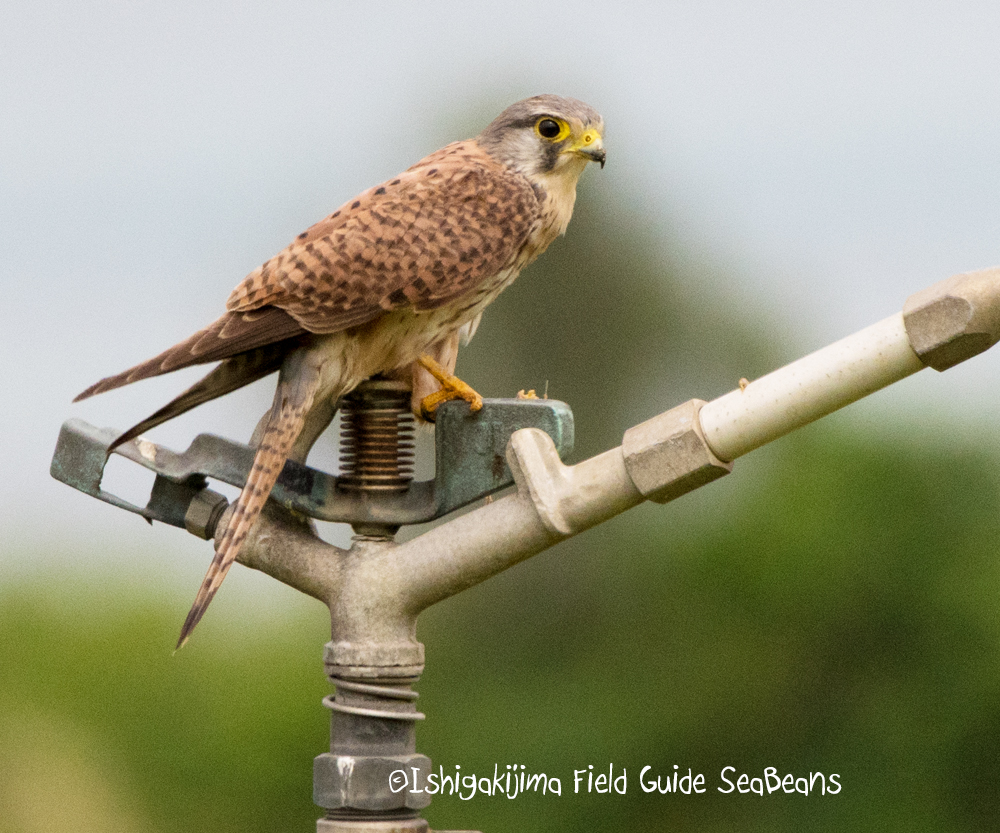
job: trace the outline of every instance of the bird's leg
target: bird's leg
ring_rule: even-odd
[[[420,405],[422,418],[433,422],[436,409],[444,402],[456,399],[462,399],[469,403],[471,411],[475,412],[482,408],[483,402],[482,397],[466,383],[447,371],[448,370],[427,354],[420,356],[417,360],[418,364],[429,372],[441,385],[441,389],[423,398]]]

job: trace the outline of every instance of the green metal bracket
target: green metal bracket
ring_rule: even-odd
[[[433,480],[412,483],[405,492],[375,496],[338,489],[336,476],[288,460],[270,496],[288,508],[320,520],[355,524],[406,525],[431,521],[514,483],[504,455],[510,435],[521,428],[537,427],[551,436],[562,459],[572,451],[574,436],[572,412],[567,404],[554,400],[486,399],[481,410],[472,414],[466,402],[447,402],[437,410],[435,426],[436,472]],[[240,487],[245,483],[255,452],[248,446],[209,434],[198,435],[187,450],[179,454],[141,438],[124,444],[111,451],[156,473],[149,503],[141,508],[100,488],[109,447],[120,431],[96,428],[75,418],[62,426],[50,470],[54,478],[96,498],[146,518],[184,528],[191,503],[206,490],[209,478]],[[212,515],[218,517],[224,505]]]

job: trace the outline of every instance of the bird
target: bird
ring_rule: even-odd
[[[297,236],[286,248],[251,272],[228,296],[225,313],[211,324],[153,358],[86,388],[74,401],[192,365],[220,362],[207,376],[114,440],[107,452],[196,406],[276,372],[278,376],[272,407],[253,436],[256,456],[178,639],[177,648],[184,646],[236,559],[287,459],[302,461],[335,414],[338,400],[370,377],[380,374],[412,384],[411,408],[418,417],[432,422],[436,406],[450,399],[465,399],[475,411],[483,405],[479,394],[453,374],[459,346],[472,339],[486,306],[566,229],[574,208],[578,178],[591,161],[605,167],[604,120],[592,107],[576,99],[546,94],[525,99],[508,107],[474,138],[448,144],[394,177],[363,192]]]

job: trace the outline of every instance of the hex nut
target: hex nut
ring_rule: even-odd
[[[628,430],[623,437],[622,450],[627,472],[638,490],[646,499],[659,503],[665,503],[729,473],[734,465],[716,458],[702,432],[698,414],[705,401],[693,399]]]
[[[205,488],[195,494],[185,513],[184,520],[186,530],[197,537],[207,540],[213,537],[217,523],[222,514],[228,506],[228,501],[226,497],[210,489]]]
[[[955,275],[908,297],[903,309],[904,323],[911,346],[924,364],[937,370],[942,371],[984,351],[1000,340],[1000,267]]]
[[[424,783],[432,762],[426,755],[416,754],[392,756],[353,756],[324,753],[314,758],[314,803],[326,809],[351,809],[375,812],[404,809],[420,809],[429,805],[432,798],[425,792],[416,792],[413,787]],[[407,786],[395,793],[391,789],[393,773],[401,770],[405,773]],[[417,776],[417,785],[414,784],[414,769]]]

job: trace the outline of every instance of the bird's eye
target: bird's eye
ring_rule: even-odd
[[[536,125],[536,130],[541,137],[551,140],[558,138],[563,131],[560,123],[553,119],[549,118],[541,118]]]

